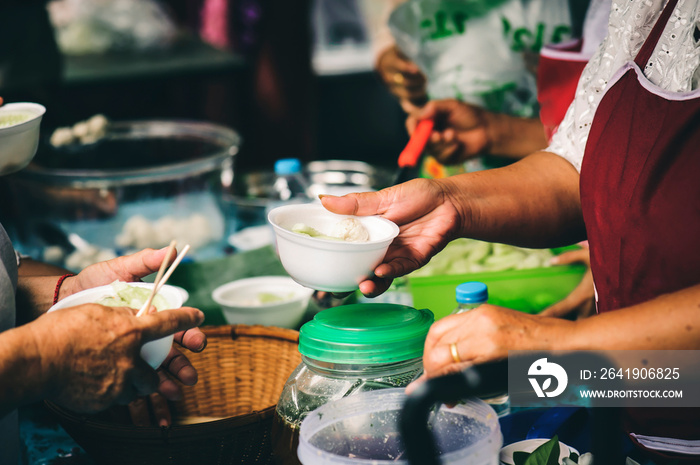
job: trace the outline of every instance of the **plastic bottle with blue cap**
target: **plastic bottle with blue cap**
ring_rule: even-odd
[[[274,170],[276,177],[273,187],[274,195],[276,200],[284,202],[305,201],[309,201],[308,192],[308,183],[302,172],[302,166],[300,160],[296,158],[286,158],[275,161]]]
[[[451,314],[461,314],[472,310],[488,302],[488,288],[486,284],[476,281],[465,282],[457,286],[455,294],[458,306]],[[508,393],[503,393],[494,397],[482,399],[493,407],[499,417],[506,415],[510,413],[510,402]]]
[[[452,314],[464,313],[465,312],[473,309],[487,302],[488,300],[488,290],[487,285],[481,282],[474,281],[470,282],[464,282],[456,287],[456,300],[458,304]]]

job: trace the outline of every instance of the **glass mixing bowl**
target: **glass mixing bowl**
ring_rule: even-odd
[[[6,178],[4,196],[11,200],[5,204],[3,223],[17,248],[22,253],[78,271],[93,262],[128,253],[147,247],[164,247],[174,238],[182,248],[187,242],[192,246],[190,258],[203,259],[223,255],[228,227],[221,198],[233,183],[233,159],[240,145],[240,136],[232,129],[211,123],[173,120],[116,121],[110,124],[106,136],[92,144],[54,147],[45,142],[41,146],[34,161],[24,170]]]

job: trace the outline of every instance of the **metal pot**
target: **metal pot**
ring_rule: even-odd
[[[68,262],[56,252],[56,246],[66,249],[66,238],[85,253],[89,247],[119,255],[146,247],[162,247],[175,237],[181,246],[191,242],[194,259],[222,255],[228,225],[222,206],[222,195],[233,185],[233,159],[240,145],[240,136],[232,129],[211,123],[173,120],[117,121],[111,124],[105,137],[93,144],[56,149],[44,143],[33,163],[24,170],[8,178],[6,186],[11,208],[9,212],[10,232],[16,247],[24,253],[66,266]],[[81,268],[91,260],[87,260],[68,268]],[[64,253],[75,253],[69,245]]]

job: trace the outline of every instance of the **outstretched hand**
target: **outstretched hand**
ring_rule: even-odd
[[[394,278],[402,276],[423,266],[451,240],[457,237],[461,221],[459,212],[451,201],[451,197],[445,189],[446,184],[440,184],[432,180],[424,179],[417,179],[376,192],[348,194],[342,197],[322,196],[321,201],[324,207],[335,213],[349,215],[379,215],[397,224],[401,231],[389,247],[382,263],[376,267],[373,278],[360,283],[360,291],[369,298],[383,293],[389,287]]]

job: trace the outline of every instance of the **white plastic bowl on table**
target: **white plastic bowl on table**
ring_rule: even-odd
[[[102,298],[115,295],[114,288],[110,285],[106,285],[85,290],[71,295],[61,300],[50,308],[49,312],[89,303],[99,302]],[[142,358],[154,369],[160,366],[167,356],[173,343],[173,334],[153,341],[148,342],[142,346],[141,353]],[[164,285],[159,292],[158,295],[164,298],[171,310],[181,307],[186,297],[182,289],[174,286]],[[127,284],[131,286],[142,287],[152,289],[154,283],[132,282]]]
[[[284,268],[295,281],[307,287],[318,290],[333,292],[344,292],[356,290],[360,282],[371,276],[376,266],[380,264],[390,244],[399,232],[398,226],[387,219],[377,216],[361,216],[355,217],[369,232],[370,239],[366,242],[352,242],[311,237],[290,231],[294,225],[301,223],[328,235],[335,225],[348,216],[332,213],[319,204],[282,205],[269,212],[268,219],[274,229],[278,254]]]
[[[24,168],[33,158],[38,148],[40,129],[40,123],[46,110],[41,104],[22,102],[6,104],[0,107],[0,118],[5,117],[20,116],[26,118],[24,121],[0,127],[0,174],[10,173]]]
[[[212,294],[213,300],[221,306],[224,317],[229,324],[243,324],[252,325],[256,324],[269,325],[294,329],[299,325],[307,309],[313,290],[303,286],[286,276],[261,276],[236,280],[217,287]],[[280,296],[282,300],[258,304],[254,303],[261,294],[272,294]]]

